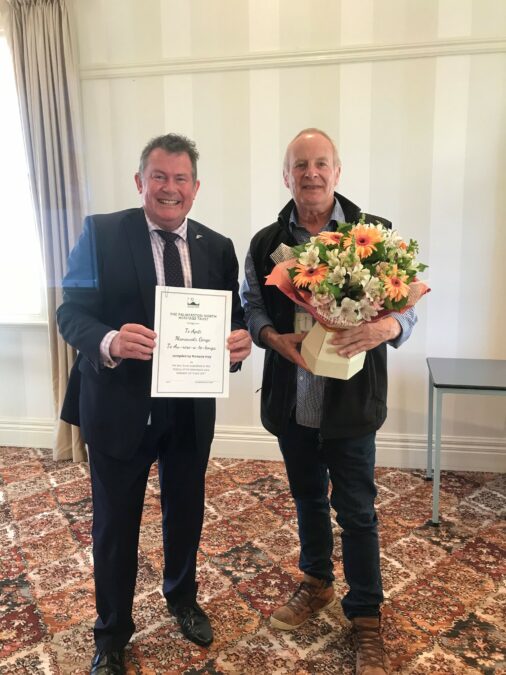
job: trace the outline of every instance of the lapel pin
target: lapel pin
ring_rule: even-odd
[[[203,235],[199,234],[197,234],[196,237],[196,239],[199,239],[203,237]]]

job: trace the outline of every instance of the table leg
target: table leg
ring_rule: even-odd
[[[428,405],[428,428],[427,451],[427,462],[426,479],[430,481],[433,477],[432,466],[432,454],[433,432],[433,391],[434,389],[432,377],[429,371],[429,382]]]
[[[441,441],[442,406],[442,392],[436,388],[435,400],[436,410],[435,420],[434,451],[433,493],[432,525],[436,526],[439,525],[439,502],[440,480]]]

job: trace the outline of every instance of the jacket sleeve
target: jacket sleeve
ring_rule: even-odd
[[[224,289],[233,291],[232,292],[231,330],[241,329],[245,329],[246,325],[244,319],[244,314],[239,293],[238,275],[239,271],[238,262],[233,244],[231,240],[227,238],[225,248],[223,259],[224,267]]]
[[[260,340],[259,336],[261,329],[268,325],[273,326],[272,322],[266,310],[263,299],[258,278],[256,273],[251,251],[249,250],[246,257],[245,264],[245,277],[241,289],[241,295],[245,313],[245,317],[248,328],[253,340],[257,346],[265,348],[265,346]]]
[[[103,311],[103,295],[101,287],[101,264],[99,246],[97,246],[96,226],[92,217],[86,217],[84,224],[83,231],[79,240],[69,256],[67,273],[62,281],[63,293],[63,302],[57,310],[56,316],[59,329],[64,340],[84,355],[98,372],[100,368],[100,344],[103,338],[112,328],[101,319]]]

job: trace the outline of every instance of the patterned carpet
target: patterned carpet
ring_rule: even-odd
[[[215,641],[208,651],[183,640],[172,617],[168,617],[160,590],[162,555],[157,479],[153,471],[149,482],[140,544],[140,568],[134,611],[137,631],[127,651],[129,672],[150,675],[182,674],[300,675],[353,673],[353,656],[349,642],[349,626],[338,608],[329,609],[294,633],[277,632],[269,627],[268,614],[296,587],[298,548],[294,512],[281,462],[211,459],[207,485],[208,505],[200,556],[200,599],[215,627]],[[385,638],[396,673],[429,674],[506,673],[506,525],[506,475],[446,472],[442,477],[441,503],[443,518],[440,529],[427,525],[431,501],[431,484],[424,482],[422,472],[381,468],[377,472],[386,601],[383,613]],[[49,450],[0,447],[0,675],[88,673],[93,647],[91,633],[94,611],[90,537],[91,513],[87,464],[53,463]],[[336,536],[336,587],[340,593],[345,587],[340,562],[340,543]]]

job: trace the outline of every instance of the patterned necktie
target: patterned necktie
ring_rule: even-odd
[[[178,238],[178,235],[171,232],[160,230],[156,230],[157,234],[161,236],[165,242],[163,257],[164,266],[165,284],[167,286],[174,286],[185,287],[184,279],[179,251],[175,243]]]

